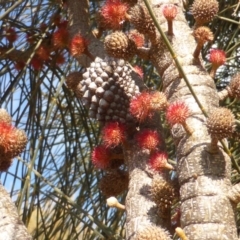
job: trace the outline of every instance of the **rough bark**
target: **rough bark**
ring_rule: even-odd
[[[17,210],[9,195],[1,184],[0,185],[0,215],[0,239],[7,240],[31,240],[32,238],[28,232],[25,226],[18,216]]]
[[[184,81],[179,75],[174,63],[169,57],[168,51],[164,45],[153,47],[151,59],[163,80],[163,88],[170,102],[181,100],[188,104],[193,115],[186,121],[194,131],[192,135],[188,136],[180,126],[175,125],[172,129],[173,137],[176,143],[177,151],[177,169],[180,186],[181,206],[181,226],[184,230],[188,238],[192,240],[204,240],[237,239],[237,233],[234,215],[234,208],[227,196],[227,194],[231,187],[230,177],[231,171],[231,163],[230,159],[220,146],[217,154],[210,154],[207,150],[210,139],[204,122],[205,118]],[[214,82],[202,65],[200,61],[194,60],[192,55],[194,51],[196,44],[191,31],[184,17],[181,4],[181,1],[171,1],[178,6],[178,14],[176,19],[173,24],[174,31],[174,35],[170,40],[187,76],[192,87],[198,98],[208,113],[219,104],[219,99]],[[157,1],[153,8],[155,13],[162,28],[166,29],[166,22],[161,13],[162,3],[166,3],[166,1]]]

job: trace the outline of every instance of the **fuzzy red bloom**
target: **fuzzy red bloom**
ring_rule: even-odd
[[[145,120],[147,117],[151,117],[152,115],[151,111],[150,113],[151,107],[151,95],[147,92],[142,92],[142,93],[138,95],[134,98],[131,99],[130,104],[130,109],[129,109],[131,114],[140,121],[140,122]]]
[[[183,102],[174,102],[176,103],[172,103],[167,109],[166,116],[167,122],[168,120],[169,124],[173,125],[177,123],[181,124],[185,123],[186,119],[190,116],[190,111],[187,105]]]
[[[114,147],[120,144],[124,141],[125,137],[125,126],[122,124],[118,122],[108,122],[103,129],[102,133],[103,135],[103,140],[104,144],[108,147]]]
[[[132,30],[128,35],[129,38],[134,41],[135,45],[138,47],[143,47],[145,39],[144,41],[144,35],[135,30]]]
[[[43,61],[47,61],[49,59],[50,55],[50,49],[45,46],[44,47],[43,45],[39,47],[36,53],[37,53],[37,55],[39,58],[40,59]]]
[[[226,62],[226,55],[224,51],[219,49],[214,49],[210,50],[210,52],[209,60],[212,64],[213,66],[218,67],[222,65]]]
[[[147,129],[144,130],[139,132],[136,136],[137,143],[138,143],[141,148],[152,150],[156,149],[157,145],[161,143],[159,134],[155,131]]]
[[[26,41],[31,44],[33,44],[37,39],[37,38],[33,32],[29,33],[27,33],[26,37]]]
[[[115,30],[120,28],[122,24],[126,17],[126,13],[128,9],[128,5],[125,3],[123,3],[119,0],[107,0],[106,2],[101,9],[100,12],[101,15],[105,26],[107,26],[110,28]]]
[[[168,157],[166,153],[162,152],[158,152],[154,154],[153,154],[149,160],[149,164],[152,169],[156,171],[159,171],[163,168],[172,168],[169,166],[171,166],[167,161]]]
[[[15,129],[12,125],[5,122],[0,122],[0,153],[2,150],[4,154],[5,153],[10,150],[12,143],[13,145],[16,140],[16,134]]]
[[[172,4],[169,4],[164,6],[162,11],[164,16],[168,21],[172,21],[176,16],[177,14],[177,8],[176,6]]]
[[[141,67],[137,66],[135,66],[133,67],[135,72],[143,79],[144,73]]]
[[[70,52],[72,56],[79,56],[83,54],[86,50],[88,46],[88,43],[86,39],[79,34],[78,34],[74,36],[71,41],[69,45]]]
[[[56,49],[65,49],[63,48],[67,47],[68,43],[68,33],[67,29],[63,28],[59,28],[55,33],[54,32],[52,37],[53,45]]]
[[[94,166],[100,169],[105,169],[109,167],[110,165],[111,158],[110,157],[110,152],[108,148],[107,150],[107,147],[102,145],[98,145],[100,146],[97,146],[93,149],[91,157],[93,162]]]
[[[7,40],[11,43],[15,42],[17,40],[18,36],[16,33],[14,28],[7,28],[6,31],[6,36]]]
[[[37,70],[41,70],[43,66],[43,61],[39,58],[37,57],[39,56],[34,56],[31,61],[30,63],[33,68],[33,69]]]

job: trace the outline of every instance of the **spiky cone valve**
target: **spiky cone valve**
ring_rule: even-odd
[[[114,197],[109,197],[107,200],[107,205],[110,207],[114,207],[119,209],[120,210],[125,210],[125,206],[124,205],[119,203],[117,199]]]
[[[121,31],[115,31],[106,37],[104,43],[105,49],[109,56],[111,56],[117,58],[121,58],[127,60],[131,58],[136,54],[137,48],[135,42],[127,37],[128,36]]]
[[[211,137],[211,143],[208,150],[213,153],[217,151],[218,149],[218,145],[217,147],[218,140],[221,140],[228,137],[232,136],[233,133],[235,129],[235,118],[232,112],[228,109],[223,107],[219,107],[219,108],[214,109],[211,114],[208,118],[206,122],[206,125],[209,133]]]
[[[169,124],[172,126],[175,124],[181,124],[187,133],[190,135],[193,133],[193,129],[190,128],[186,122],[187,119],[191,114],[189,107],[183,102],[177,101],[175,102],[170,104],[167,109],[166,112],[166,118]]]
[[[173,21],[177,14],[177,7],[175,5],[171,4],[168,4],[164,6],[162,10],[163,14],[164,17],[166,18],[168,26],[168,35],[171,36],[173,35]]]
[[[128,189],[129,179],[129,177],[128,172],[121,170],[117,169],[119,170],[112,171],[108,171],[102,178],[99,183],[99,187],[102,192],[104,196],[109,197],[121,195],[124,191]]]
[[[142,229],[138,229],[136,235],[136,240],[171,240],[169,233],[159,226],[153,225],[149,225]]]
[[[228,88],[227,86],[228,94],[232,97],[236,97],[234,98],[240,99],[240,73],[236,73],[238,74],[234,75],[230,81]]]
[[[126,64],[126,62],[122,59],[107,58],[104,60],[97,57],[94,62],[92,62],[90,66],[83,75],[83,79],[80,83],[82,87],[78,91],[82,96],[82,101],[86,108],[89,108],[89,117],[95,118],[104,124],[105,122],[112,121],[116,121],[130,125],[134,123],[134,119],[131,115],[129,111],[129,102],[132,97],[139,93],[139,88],[134,81],[131,76],[132,68]]]
[[[145,5],[143,4],[136,4],[136,5],[132,7],[129,11],[130,18],[129,20],[135,27],[139,32],[143,34],[148,36],[151,40],[153,42],[157,41],[156,40],[156,32],[154,23],[150,15],[149,14],[147,9]]]
[[[226,60],[226,55],[224,51],[219,49],[211,49],[210,51],[209,60],[212,64],[212,67],[210,72],[210,76],[213,78],[214,78],[217,70],[221,65],[225,64]]]
[[[198,58],[200,53],[203,46],[206,42],[210,42],[213,41],[214,37],[213,33],[212,32],[208,27],[202,26],[195,29],[194,30],[193,35],[196,41],[197,41],[197,45],[195,50],[193,54],[194,58]]]
[[[191,12],[196,22],[196,26],[200,26],[213,20],[213,19],[218,12],[219,8],[219,4],[217,0],[194,0],[194,1],[191,7]]]
[[[66,83],[67,87],[75,92],[77,89],[78,84],[79,84],[82,79],[82,73],[80,72],[73,72],[69,73],[66,77]]]

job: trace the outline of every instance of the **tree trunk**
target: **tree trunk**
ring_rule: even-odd
[[[180,76],[174,62],[171,58],[168,50],[163,42],[152,46],[151,51],[151,60],[162,78],[164,91],[167,95],[169,102],[184,101],[188,105],[193,115],[186,122],[194,131],[192,135],[188,136],[181,126],[173,126],[172,131],[177,150],[176,154],[177,158],[177,170],[180,187],[181,209],[181,226],[190,240],[210,240],[237,239],[237,233],[234,215],[234,209],[227,195],[231,187],[230,175],[231,173],[231,162],[229,157],[219,145],[219,151],[215,154],[210,154],[207,150],[209,144],[211,140],[204,123],[205,118],[201,110],[189,90],[184,80]],[[173,23],[174,36],[169,39],[174,48],[176,55],[180,61],[194,91],[207,112],[210,113],[212,109],[219,105],[219,100],[213,79],[209,75],[204,68],[200,61],[193,59],[193,54],[196,44],[191,31],[184,17],[181,1],[174,1],[174,4],[178,6],[178,14],[176,19]],[[166,21],[162,15],[162,7],[167,1],[155,1],[153,8],[159,23],[165,32],[167,27]],[[141,185],[138,180],[142,178],[139,172],[139,177],[135,177],[142,162],[138,161],[135,165],[135,170],[132,171],[130,179],[137,182],[129,184],[135,186],[135,193],[138,186],[138,193],[145,183],[143,180]],[[127,206],[128,212],[132,212],[134,195],[129,191]],[[127,226],[128,235],[127,239],[135,239],[130,237],[135,229]],[[143,204],[138,204],[139,209],[134,209],[140,216],[143,209]],[[138,223],[138,229],[144,222],[140,217]],[[133,155],[133,158],[139,154],[137,150]]]
[[[28,232],[25,226],[18,216],[17,210],[9,195],[1,184],[0,185],[0,214],[1,212],[0,219],[0,239],[5,240],[31,240],[32,238]]]

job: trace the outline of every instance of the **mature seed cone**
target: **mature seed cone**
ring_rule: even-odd
[[[234,131],[235,129],[235,118],[233,114],[229,109],[221,107],[219,107],[212,111],[211,115],[209,117],[206,122],[209,134],[214,138],[216,138],[219,140],[224,139],[222,138],[230,137]]]
[[[134,122],[133,118],[129,112],[129,100],[134,96],[139,93],[139,88],[134,81],[131,76],[132,68],[122,59],[107,58],[103,60],[97,57],[94,62],[92,62],[90,66],[83,75],[83,79],[80,83],[82,86],[80,90],[78,86],[77,91],[83,95],[82,101],[85,106],[89,108],[89,117],[94,118],[102,122],[114,121],[118,121],[122,123],[132,123]]]
[[[78,85],[82,79],[82,73],[78,72],[73,72],[69,73],[66,77],[66,81],[67,87],[74,91],[75,91]]]
[[[27,143],[27,138],[26,134],[23,130],[17,129],[15,131],[16,142],[10,146],[9,151],[11,154],[10,153],[11,158],[15,157],[21,153],[25,148]]]
[[[100,181],[99,186],[99,187],[103,194],[104,195],[108,198],[108,197],[115,196],[115,197],[121,194],[126,190],[128,189],[129,177],[128,172],[121,170],[117,169],[119,170],[113,171],[109,171],[105,176],[104,175]]]
[[[213,41],[214,37],[214,36],[212,32],[208,27],[202,26],[197,28],[196,28],[193,33],[193,35],[195,38],[197,42],[201,42],[204,43],[209,41]]]
[[[234,76],[233,77],[230,82],[228,89],[230,96],[236,97],[236,98],[240,99],[240,73],[238,73]]]
[[[13,158],[20,154],[24,149],[26,146],[27,141],[27,137],[24,131],[22,130],[17,129],[13,128],[12,130],[6,130],[10,132],[6,133],[6,132],[2,135],[0,135],[0,156],[5,159],[8,158]]]
[[[195,0],[192,5],[191,10],[193,16],[198,26],[208,22],[212,21],[214,17],[218,12],[219,8],[219,5],[217,0]]]
[[[135,55],[137,47],[133,40],[129,39],[122,31],[116,31],[106,37],[105,40],[104,45],[107,52],[109,56],[115,57],[118,58],[127,59],[131,58]]]
[[[169,240],[171,239],[169,234],[163,229],[160,227],[151,225],[137,232],[136,236],[136,240]]]
[[[4,122],[10,124],[11,124],[12,120],[11,116],[10,116],[6,110],[2,108],[0,108],[0,122]]]
[[[147,8],[142,4],[138,4],[136,5],[130,9],[129,13],[131,17],[130,16],[130,21],[135,27],[139,32],[145,35],[148,35],[150,38],[151,39],[155,40],[156,36],[156,32],[153,20],[152,19],[148,12]]]
[[[158,213],[162,218],[167,217],[171,209],[171,206],[173,202],[178,196],[177,192],[173,185],[160,176],[155,176],[153,179],[151,189],[151,195],[153,200],[156,204],[158,208]]]

